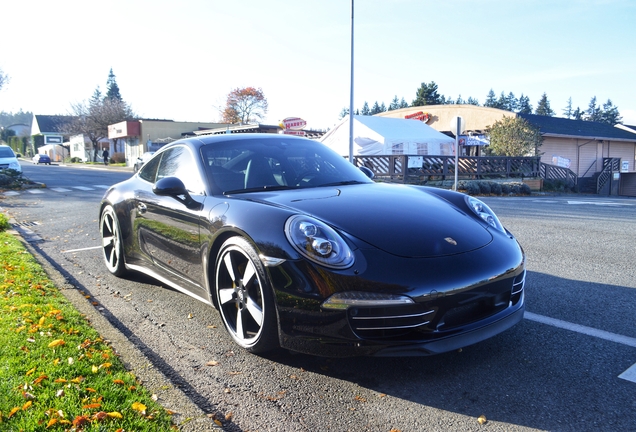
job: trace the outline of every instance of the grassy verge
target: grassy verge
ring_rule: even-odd
[[[125,368],[113,350],[59,292],[34,258],[14,236],[3,231],[8,227],[5,215],[0,215],[0,430],[25,431],[41,430],[110,431],[165,431],[177,429],[171,422],[170,412],[162,408]]]

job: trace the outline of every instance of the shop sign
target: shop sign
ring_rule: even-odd
[[[299,131],[305,128],[307,124],[306,120],[296,117],[289,117],[282,120],[280,125],[284,130],[288,130]]]
[[[571,161],[570,159],[555,155],[553,155],[552,158],[552,164],[560,167],[567,168],[569,169],[571,165]]]
[[[407,115],[404,116],[405,119],[410,119],[419,120],[425,123],[426,123],[430,120],[430,116],[431,117],[429,113],[425,113],[421,111]]]
[[[288,135],[301,136],[305,136],[306,134],[306,132],[301,130],[284,130],[283,133]]]

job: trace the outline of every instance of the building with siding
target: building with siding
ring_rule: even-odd
[[[428,105],[430,106],[411,107],[385,112],[377,115],[402,118],[417,118],[441,132],[452,135],[450,123],[455,116],[461,116],[465,122],[467,134],[480,134],[485,132],[488,127],[504,117],[519,116],[540,130],[544,140],[539,150],[542,154],[541,159],[542,163],[567,167],[579,178],[592,178],[603,169],[603,161],[607,158],[621,158],[621,172],[636,172],[636,127],[619,125],[613,126],[602,123],[528,114],[518,114],[513,112],[492,108],[470,105]]]

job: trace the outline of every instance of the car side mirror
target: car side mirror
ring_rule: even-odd
[[[373,179],[375,175],[374,174],[372,170],[365,166],[360,166],[359,168],[368,178]]]
[[[196,201],[191,197],[184,184],[178,177],[166,177],[156,182],[156,183],[153,187],[153,193],[159,196],[166,196],[171,197],[182,203],[188,208],[193,210],[197,210],[201,208],[201,204]]]

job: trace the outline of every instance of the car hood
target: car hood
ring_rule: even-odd
[[[285,207],[297,212],[311,215],[354,237],[391,254],[408,257],[426,257],[450,255],[467,252],[483,247],[492,241],[492,236],[488,230],[471,216],[423,188],[384,184],[366,184],[338,187],[325,187],[274,192],[265,192],[236,195],[234,197]]]

